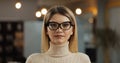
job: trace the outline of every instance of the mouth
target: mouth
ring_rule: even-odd
[[[54,35],[54,37],[65,37],[62,35]]]

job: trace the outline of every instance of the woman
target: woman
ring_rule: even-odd
[[[78,43],[77,43],[78,41],[77,36],[78,38],[77,33],[77,27],[76,20],[74,16],[74,15],[71,10],[64,6],[58,5],[59,6],[55,6],[49,9],[49,10],[44,18],[42,33],[42,52],[44,53],[35,53],[29,56],[26,62],[27,63],[91,63],[89,58],[86,54],[78,52]]]

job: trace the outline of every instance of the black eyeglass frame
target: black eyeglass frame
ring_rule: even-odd
[[[63,30],[68,30],[73,26],[74,26],[71,21],[68,21],[60,23],[54,22],[47,22],[45,26],[49,27],[50,30],[56,30],[60,28]],[[68,29],[64,29],[60,26],[64,23],[70,23],[70,27]],[[58,27],[55,29],[51,29],[49,26],[50,23],[54,23],[58,24]]]

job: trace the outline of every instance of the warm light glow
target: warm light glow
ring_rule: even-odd
[[[90,17],[88,21],[90,21],[88,22],[92,24],[94,20],[92,17],[91,18]]]
[[[75,11],[76,14],[79,15],[83,12],[82,11],[80,8],[77,8]]]
[[[22,5],[20,2],[17,2],[15,5],[16,9],[20,9]]]
[[[93,16],[97,16],[98,12],[97,8],[95,7],[91,7],[89,8],[88,8],[91,13],[92,11]]]
[[[46,8],[42,8],[41,11],[41,12],[44,16],[45,14],[46,16],[47,10]]]
[[[93,15],[96,16],[97,14],[98,13],[96,8],[94,8],[93,11]]]
[[[37,18],[41,17],[41,12],[39,11],[37,11],[36,14],[35,14]]]

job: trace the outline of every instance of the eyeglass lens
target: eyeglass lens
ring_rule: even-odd
[[[71,22],[66,22],[60,23],[54,22],[50,22],[49,21],[48,26],[51,30],[57,30],[60,26],[61,29],[65,30],[69,29],[72,25]]]

